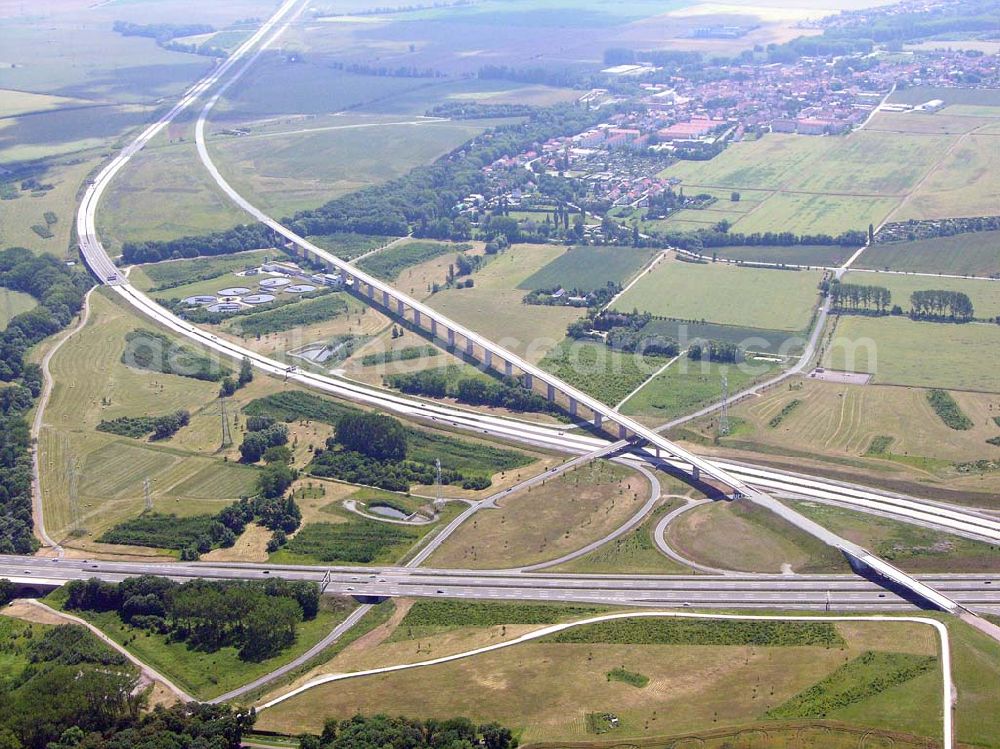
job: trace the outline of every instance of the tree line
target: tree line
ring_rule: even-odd
[[[910,297],[911,307],[911,316],[924,319],[944,319],[964,322],[970,320],[974,317],[974,307],[968,295],[962,292],[943,290],[913,291]]]
[[[38,544],[33,535],[31,488],[31,441],[29,425],[24,416],[41,392],[43,381],[40,366],[26,361],[28,348],[65,327],[81,309],[85,294],[92,284],[91,278],[73,270],[52,256],[36,256],[23,247],[0,250],[0,286],[29,294],[39,302],[38,307],[13,317],[0,335],[0,380],[9,384],[0,388],[0,554],[31,554]]]
[[[890,306],[892,298],[890,289],[878,286],[843,283],[836,280],[828,286],[833,306],[840,310],[849,309],[853,311],[866,310],[885,314]]]
[[[402,177],[337,198],[315,209],[301,211],[281,221],[302,236],[348,232],[386,236],[404,236],[412,231],[415,237],[440,239],[468,239],[468,220],[456,215],[455,207],[468,194],[486,192],[486,180],[482,168],[505,156],[512,156],[551,138],[580,132],[598,123],[600,114],[571,105],[560,105],[535,111],[527,122],[497,127],[475,138],[429,165],[417,167]],[[169,258],[225,254],[275,245],[276,240],[271,231],[259,223],[201,236],[190,236],[167,241],[127,242],[123,245],[123,259],[129,263],[154,262]]]
[[[114,583],[103,582],[95,578],[86,581],[76,580],[66,584],[66,607],[70,610],[116,613],[124,624],[184,642],[191,648],[213,652],[228,646],[236,647],[241,660],[256,662],[275,656],[295,642],[297,625],[303,621],[314,619],[319,611],[319,590],[315,583],[274,578],[264,581],[210,580],[198,579],[177,583],[165,577],[141,576]]]
[[[406,394],[440,398],[449,397],[467,405],[484,405],[519,412],[557,412],[561,410],[541,395],[527,389],[519,379],[505,376],[499,380],[488,380],[481,377],[469,376],[449,378],[444,370],[427,369],[417,372],[391,375],[385,378],[385,384]]]
[[[301,749],[516,749],[518,742],[511,730],[497,723],[491,723],[478,725],[465,718],[418,720],[401,717],[394,718],[380,714],[370,717],[356,716],[346,720],[329,719],[325,723],[320,735],[303,734],[298,741]]]

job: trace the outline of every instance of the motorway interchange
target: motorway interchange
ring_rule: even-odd
[[[77,228],[82,256],[93,274],[142,314],[163,326],[222,355],[238,359],[247,358],[260,370],[329,394],[394,412],[406,417],[572,454],[598,456],[616,448],[630,453],[617,459],[634,464],[650,463],[699,478],[707,478],[780,514],[806,531],[841,549],[850,559],[864,559],[866,566],[891,582],[908,589],[932,605],[952,611],[954,602],[777,502],[772,495],[793,496],[842,505],[956,533],[971,538],[993,542],[1000,540],[1000,522],[978,512],[767,469],[704,459],[676,445],[522,359],[303,239],[251,204],[224,180],[209,156],[204,137],[206,118],[223,91],[235,82],[305,7],[297,0],[288,0],[231,56],[185,93],[179,102],[117,155],[88,186],[78,213]],[[302,371],[206,332],[177,317],[128,284],[104,248],[96,231],[96,212],[103,192],[128,161],[185,109],[221,82],[201,113],[196,128],[198,150],[203,163],[220,187],[238,204],[288,242],[352,280],[355,293],[380,302],[405,318],[408,309],[414,324],[429,326],[431,335],[454,341],[456,335],[489,366],[514,368],[546,385],[551,398],[554,390],[567,397],[574,412],[581,407],[592,411],[596,427],[618,425],[618,443],[593,432],[488,415],[407,397],[342,379]]]

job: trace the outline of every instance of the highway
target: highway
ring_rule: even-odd
[[[265,579],[276,577],[325,583],[325,592],[361,598],[402,597],[440,597],[497,600],[533,600],[664,607],[894,611],[912,610],[914,604],[870,581],[854,575],[771,575],[734,573],[724,577],[704,575],[604,575],[485,570],[460,570],[402,567],[303,566],[227,563],[150,563],[0,556],[0,576],[24,585],[60,585],[67,581],[95,577],[112,582],[143,574],[165,575],[180,581],[195,578],[218,579]],[[1000,612],[1000,574],[921,575],[919,580],[968,607],[979,611]]]

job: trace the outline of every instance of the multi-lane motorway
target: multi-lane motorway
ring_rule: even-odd
[[[360,597],[457,597],[474,599],[585,602],[621,605],[708,608],[879,610],[912,609],[912,604],[894,593],[855,575],[766,575],[736,574],[723,577],[703,575],[609,575],[534,573],[488,570],[452,570],[406,567],[320,567],[225,563],[179,563],[171,564],[0,556],[0,578],[9,578],[21,584],[54,585],[67,581],[97,577],[111,581],[144,574],[166,574],[178,580],[195,578],[224,579],[265,579],[275,576],[324,584],[326,592]],[[966,606],[987,611],[1000,611],[1000,575],[921,575],[922,581]]]

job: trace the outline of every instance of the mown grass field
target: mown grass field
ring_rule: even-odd
[[[762,508],[746,503],[732,503],[720,501],[690,510],[672,522],[665,532],[667,543],[688,559],[713,567],[751,572],[781,573],[786,565],[796,572],[846,572],[848,567],[841,554]]]
[[[612,735],[616,740],[686,733],[754,723],[769,733],[775,722],[758,723],[766,710],[786,701],[867,650],[900,651],[917,655],[934,655],[934,637],[929,627],[902,623],[835,625],[848,644],[842,649],[817,646],[750,647],[741,645],[661,645],[530,643],[447,664],[317,687],[260,714],[258,728],[292,733],[317,729],[325,718],[378,710],[411,716],[462,713],[475,721],[497,720],[519,732],[522,741],[584,741],[601,739],[587,732],[587,713],[613,712],[621,721]],[[889,689],[854,706],[855,725],[907,730],[932,738],[940,734],[940,710],[931,708],[940,688],[939,670]],[[643,690],[605,677],[619,667],[650,677]],[[896,704],[887,718],[868,707],[877,700]],[[432,639],[419,638],[435,656],[441,652]],[[389,643],[372,650],[367,660],[378,662],[377,651],[391,647]],[[975,691],[982,696],[989,688],[978,684]],[[754,746],[785,746],[755,742]],[[825,730],[815,736],[831,738]]]
[[[875,383],[1000,393],[1000,371],[995,365],[995,354],[1000,343],[1000,326],[993,324],[957,324],[917,322],[904,317],[873,318],[856,316],[845,316],[840,319],[823,361],[831,369],[873,373]]]
[[[0,288],[0,330],[5,329],[12,318],[21,313],[33,309],[37,304],[36,300],[28,294],[5,288]]]
[[[865,250],[856,263],[859,268],[931,273],[942,273],[984,276],[1000,274],[1000,231],[969,233],[948,237],[910,241],[874,244]],[[934,279],[925,279],[925,283],[935,283]]]
[[[798,331],[807,327],[818,298],[817,286],[822,273],[813,271],[790,271],[737,267],[727,264],[702,264],[664,260],[614,302],[614,308],[621,311],[631,311],[635,308],[655,315],[695,321],[703,321],[776,330]]]
[[[501,500],[499,509],[483,510],[457,530],[430,558],[433,566],[487,569],[514,567],[554,559],[605,536],[634,514],[648,499],[649,483],[636,473],[603,460],[571,471],[530,489]]]
[[[656,510],[638,527],[584,556],[551,568],[551,572],[613,574],[621,573],[634,574],[689,574],[691,570],[667,557],[656,548],[652,534],[659,519],[668,512],[682,505],[685,500],[669,499]],[[691,493],[690,488],[684,487]]]
[[[909,572],[916,573],[970,572],[993,572],[1000,569],[1000,547],[912,525],[812,502],[793,502],[795,509],[832,531],[871,550],[882,558]]]
[[[73,335],[50,361],[55,384],[39,442],[47,528],[57,538],[63,538],[76,522],[94,536],[109,526],[143,510],[143,479],[150,478],[153,505],[157,511],[184,515],[215,511],[252,490],[257,471],[212,454],[220,446],[220,417],[216,400],[218,384],[189,378],[130,369],[119,361],[125,346],[124,335],[141,324],[102,292],[91,294],[91,316],[85,329]],[[168,413],[180,409],[191,411],[191,423],[170,440],[160,443],[146,443],[94,430],[99,420],[135,415]],[[239,398],[262,394],[270,385],[261,377],[242,392]]]
[[[77,194],[87,175],[97,164],[97,153],[90,151],[79,155],[80,163],[69,163],[76,158],[52,160],[38,178],[40,182],[53,185],[54,189],[41,193],[19,190],[19,197],[12,200],[0,200],[0,246],[8,247],[17,246],[25,247],[35,252],[44,252],[60,257],[76,257],[76,248],[70,248],[70,235],[74,223]],[[45,224],[44,214],[50,211],[56,214],[57,222],[49,228],[53,236],[47,239],[41,237],[30,228],[36,224]]]
[[[561,286],[567,289],[576,289],[588,291],[604,287],[609,281],[623,284],[636,274],[653,256],[654,250],[626,247],[587,246],[570,249],[519,283],[518,288],[532,290]]]
[[[234,187],[266,210],[280,216],[288,216],[299,210],[316,207],[336,197],[404,175],[414,167],[431,162],[482,132],[486,124],[480,121],[425,121],[419,125],[405,118],[367,118],[364,123],[322,125],[297,121],[284,132],[271,130],[265,134],[239,137],[216,136],[211,139],[210,146],[221,170]],[[364,79],[377,87],[380,81],[398,81],[406,79],[368,77]]]
[[[1000,281],[942,278],[861,272],[848,272],[843,279],[844,283],[867,284],[881,286],[889,289],[892,295],[892,304],[898,304],[907,312],[910,308],[910,296],[915,291],[934,289],[961,292],[967,294],[975,308],[975,318],[991,320],[1000,316]],[[996,251],[1000,257],[1000,247]]]
[[[775,374],[777,370],[774,364],[758,362],[739,366],[711,363],[693,362],[682,357],[662,373],[649,381],[622,406],[622,412],[650,424],[659,425],[670,419],[695,411],[699,407],[720,400],[722,393],[722,373],[726,375],[730,394],[734,394],[754,382]]]
[[[102,236],[111,248],[119,249],[125,241],[163,240],[224,230],[247,221],[247,215],[221,193],[199,162],[193,138],[193,130],[183,129],[186,139],[169,142],[162,134],[133,158],[109,187],[98,213],[98,226]]]

